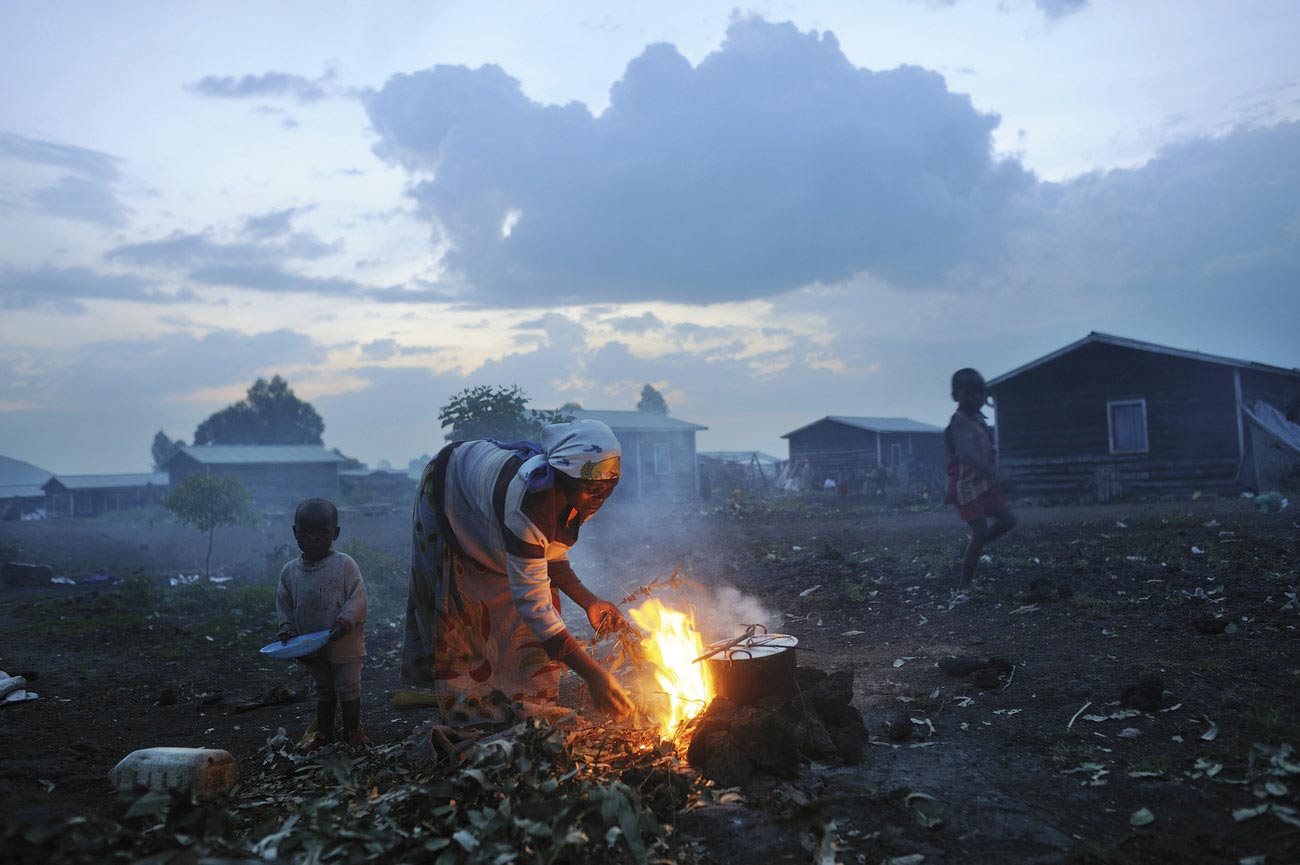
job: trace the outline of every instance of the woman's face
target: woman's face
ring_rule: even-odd
[[[562,475],[562,484],[570,504],[584,520],[590,517],[602,506],[612,493],[618,482],[618,479],[604,480],[578,480]]]

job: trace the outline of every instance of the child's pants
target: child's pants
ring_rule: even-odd
[[[307,657],[300,660],[314,678],[317,702],[331,702],[337,697],[341,701],[345,702],[359,699],[362,660],[333,663],[322,657]]]

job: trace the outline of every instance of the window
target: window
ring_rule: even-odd
[[[671,467],[670,462],[670,448],[668,443],[661,442],[654,444],[654,473],[657,475],[666,475],[670,474]]]
[[[1111,454],[1132,453],[1146,453],[1149,449],[1145,398],[1130,400],[1108,401],[1107,406],[1110,450]]]

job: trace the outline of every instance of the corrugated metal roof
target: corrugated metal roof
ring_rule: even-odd
[[[29,487],[34,486],[38,488],[54,475],[51,472],[24,461],[0,455],[0,490],[6,490],[10,487]],[[27,495],[22,493],[4,492],[4,497],[11,497],[15,495]]]
[[[631,411],[578,409],[567,412],[577,419],[590,419],[600,421],[611,427],[614,431],[641,432],[664,431],[693,431],[706,430],[707,427],[668,416],[649,412]]]
[[[70,490],[102,489],[151,486],[169,486],[169,476],[165,471],[155,473],[129,474],[77,475],[54,475],[46,485],[55,482]]]
[[[1019,375],[1089,344],[1102,344],[1210,363],[1300,377],[1300,369],[1292,369],[1183,349],[1175,348],[1139,340],[1093,331],[1083,338],[988,381],[987,385],[991,388]]]
[[[0,487],[0,503],[13,498],[40,498],[44,497],[45,493],[43,486],[37,485],[6,485]]]
[[[344,462],[345,458],[322,446],[302,445],[201,445],[183,447],[178,451],[205,465],[304,463],[333,463]]]
[[[830,421],[878,433],[943,433],[943,428],[901,417],[827,416],[781,436],[787,438],[821,423]]]

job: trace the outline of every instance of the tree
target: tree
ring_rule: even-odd
[[[238,524],[251,518],[250,494],[239,479],[228,475],[203,473],[188,475],[168,493],[163,503],[182,523],[208,533],[208,544],[204,573],[209,576],[215,527]]]
[[[661,393],[651,385],[647,383],[642,389],[640,399],[636,407],[636,411],[664,415],[669,415],[668,406]]]
[[[186,445],[183,440],[172,440],[160,429],[154,436],[151,448],[151,453],[155,470],[160,470],[167,460]]]
[[[297,398],[285,379],[276,374],[270,381],[260,378],[249,388],[246,398],[211,415],[195,429],[194,444],[321,444],[324,422],[311,404]]]
[[[509,387],[481,385],[467,388],[452,396],[448,404],[440,408],[438,417],[442,427],[451,427],[445,437],[447,441],[485,439],[493,439],[504,442],[539,438],[542,427],[547,424],[573,421],[572,416],[559,411],[535,410],[527,409],[527,393],[516,384]]]

